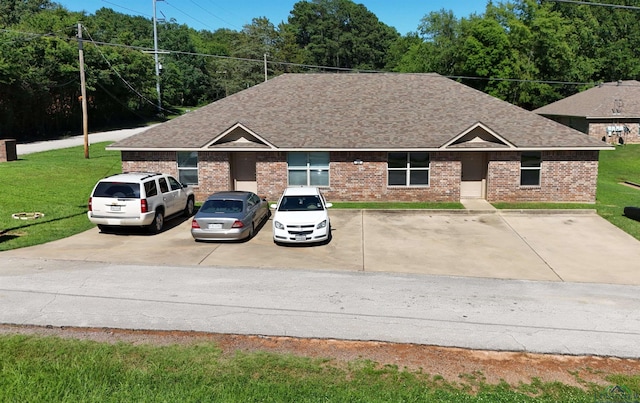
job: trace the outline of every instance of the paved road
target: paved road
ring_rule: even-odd
[[[0,323],[169,330],[190,330],[210,332],[384,341],[482,349],[628,357],[640,357],[640,287],[634,286],[469,278],[407,274],[237,268],[190,266],[149,266],[93,262],[18,258],[0,258],[0,298],[3,308],[0,312]]]
[[[43,141],[16,145],[17,156],[38,152],[84,145],[84,135],[77,135],[65,139],[48,141]],[[107,141],[118,141],[144,131],[153,126],[148,126],[146,127],[136,128],[116,130],[105,132],[90,133],[88,136],[90,144]]]

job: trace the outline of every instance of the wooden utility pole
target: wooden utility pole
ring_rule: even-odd
[[[81,86],[81,99],[82,109],[83,125],[84,147],[84,155],[87,160],[89,157],[88,124],[87,100],[86,93],[86,86],[84,66],[83,44],[82,37],[82,26],[79,21],[77,32],[78,37],[79,55],[80,74]]]

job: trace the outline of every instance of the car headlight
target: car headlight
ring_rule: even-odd
[[[323,220],[323,221],[319,223],[316,227],[316,229],[318,229],[325,228],[327,225],[327,220]]]
[[[285,229],[284,225],[277,221],[274,221],[274,225],[276,229],[280,229],[281,230]]]

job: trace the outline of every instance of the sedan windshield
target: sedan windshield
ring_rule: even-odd
[[[284,196],[282,200],[278,209],[280,211],[296,211],[319,210],[324,210],[322,203],[320,199],[317,195],[311,195],[309,196]]]
[[[200,209],[199,211],[205,213],[238,213],[242,212],[243,206],[243,202],[240,200],[207,200]]]

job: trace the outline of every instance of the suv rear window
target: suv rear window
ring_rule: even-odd
[[[140,187],[138,183],[107,182],[99,182],[94,192],[93,197],[104,197],[127,198],[140,198]]]

